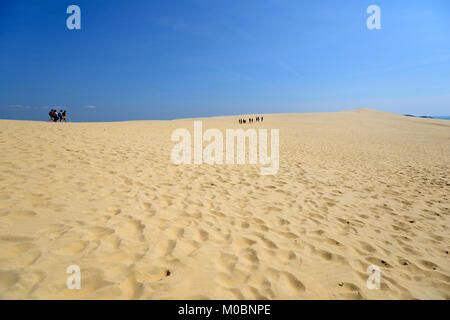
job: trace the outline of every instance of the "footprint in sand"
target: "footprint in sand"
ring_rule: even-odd
[[[209,236],[208,232],[202,229],[200,229],[196,231],[195,236],[196,240],[200,242],[203,242],[208,240]]]
[[[86,241],[76,240],[78,241],[73,241],[66,244],[63,247],[56,250],[54,252],[61,255],[72,255],[77,254],[81,252],[85,249],[86,249],[90,242]]]
[[[424,260],[419,261],[420,264],[427,269],[432,270],[437,270],[439,266],[434,263],[430,261]]]
[[[373,253],[377,251],[376,249],[369,244],[363,241],[359,241],[359,243],[361,247],[365,252],[369,253]]]
[[[237,239],[233,241],[237,248],[246,248],[251,246],[255,244],[257,242],[254,240],[250,239],[246,237],[238,237]]]
[[[227,273],[219,272],[216,277],[216,282],[217,280],[218,284],[227,288],[234,288],[238,287],[242,284],[247,282],[249,277],[249,274],[240,270],[236,269],[234,269],[231,273]]]
[[[28,218],[33,217],[37,215],[35,211],[29,210],[14,210],[16,211],[11,211],[10,214],[12,216],[22,218]]]
[[[217,261],[217,265],[222,271],[231,273],[234,269],[238,260],[237,256],[232,254],[229,254],[221,252],[219,257]]]
[[[346,282],[339,282],[338,285],[341,289],[339,293],[340,296],[345,299],[355,300],[359,300],[364,298],[361,293],[359,287],[352,283]]]
[[[19,255],[29,250],[33,245],[29,242],[22,243],[8,242],[3,242],[5,243],[0,243],[0,256],[4,258],[7,257]]]
[[[163,240],[156,244],[155,248],[155,252],[158,257],[163,257],[171,254],[177,244],[177,241],[173,240]]]
[[[258,256],[256,251],[250,248],[247,248],[240,251],[240,258],[241,256],[243,260],[251,264],[258,264],[259,262]]]
[[[295,297],[299,294],[304,292],[306,289],[302,282],[296,277],[292,274],[288,272],[282,272],[280,275],[281,280],[280,280],[282,285],[284,283],[283,287],[285,287],[288,294],[292,295],[291,296]]]
[[[17,272],[11,271],[0,271],[0,294],[4,291],[9,289],[11,287],[17,282],[19,278],[19,274]]]

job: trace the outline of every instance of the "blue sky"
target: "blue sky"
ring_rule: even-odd
[[[335,111],[365,107],[405,114],[450,115],[450,0],[343,1],[257,0],[113,1],[24,1],[2,0],[0,4],[0,118],[47,120],[47,106],[64,106],[71,121],[111,121],[141,119],[161,119],[253,113],[318,112]],[[376,3],[381,9],[381,30],[370,30],[366,27],[367,7]],[[67,6],[75,4],[81,8],[81,30],[67,30]]]

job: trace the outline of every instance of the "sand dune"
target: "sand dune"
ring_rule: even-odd
[[[168,121],[143,121],[108,123],[54,123],[0,120],[0,299],[11,299],[305,299],[450,299],[450,293],[450,121],[407,117],[365,109],[335,113],[266,115],[263,123],[246,124],[245,128],[280,128],[280,167],[276,176],[259,175],[259,165],[175,165],[170,161],[172,131],[178,128],[192,129],[192,119]],[[222,129],[240,127],[236,117],[203,118],[203,127]],[[77,264],[82,270],[81,290],[68,290],[66,268]],[[381,270],[381,289],[369,290],[366,285],[368,265],[378,265]]]

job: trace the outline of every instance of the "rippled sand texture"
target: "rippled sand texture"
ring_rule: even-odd
[[[450,299],[450,121],[414,118],[364,109],[337,113],[266,115],[263,123],[246,124],[246,128],[280,128],[280,168],[276,176],[260,176],[259,165],[173,165],[170,159],[172,131],[177,128],[193,129],[193,120],[124,122],[116,123],[54,123],[0,120],[0,299],[72,299],[321,299]],[[222,130],[239,127],[237,116],[202,119],[204,128],[214,127]],[[81,269],[81,290],[68,290],[66,268],[77,264]],[[381,289],[369,290],[366,286],[368,265],[381,267]]]

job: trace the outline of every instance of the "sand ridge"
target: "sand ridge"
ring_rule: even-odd
[[[263,123],[240,125],[237,120],[241,116],[202,118],[204,128],[280,128],[280,168],[275,176],[261,176],[258,165],[174,165],[170,160],[172,130],[179,128],[192,129],[193,119],[166,121],[138,121],[107,123],[58,123],[0,120],[0,298],[7,299],[319,299],[450,299],[449,231],[450,203],[450,121],[414,118],[365,109],[332,113],[265,115]],[[80,290],[66,289],[67,267],[75,264],[81,267],[82,285]],[[382,270],[380,290],[368,290],[366,268],[373,263]]]

